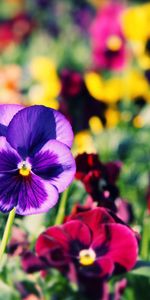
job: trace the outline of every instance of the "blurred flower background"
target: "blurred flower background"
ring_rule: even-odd
[[[71,124],[75,135],[72,151],[76,158],[77,168],[76,179],[68,189],[68,198],[65,209],[65,216],[100,205],[111,209],[123,222],[130,224],[140,238],[139,257],[145,265],[126,274],[113,276],[105,282],[102,291],[101,299],[106,300],[142,300],[149,300],[150,274],[150,266],[146,265],[150,258],[150,87],[150,1],[103,0],[0,0],[0,104],[20,104],[26,106],[41,104],[55,109],[64,114]],[[75,280],[68,281],[61,270],[53,269],[39,273],[27,274],[21,266],[21,257],[24,252],[33,250],[38,235],[49,226],[54,225],[59,205],[46,214],[36,216],[16,217],[11,241],[8,247],[9,258],[4,257],[0,273],[0,300],[6,297],[7,300],[33,300],[42,299],[60,300],[89,299],[83,294],[79,293]],[[2,235],[7,216],[0,214],[0,231]],[[28,262],[24,259],[23,265],[26,272]],[[90,294],[94,293],[91,287]]]

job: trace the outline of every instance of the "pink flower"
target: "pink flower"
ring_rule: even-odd
[[[96,67],[104,69],[117,70],[123,68],[125,64],[126,56],[125,38],[124,38],[121,27],[120,16],[123,10],[123,6],[117,4],[110,4],[106,6],[98,12],[94,21],[91,28],[91,39],[92,49],[93,61]]]

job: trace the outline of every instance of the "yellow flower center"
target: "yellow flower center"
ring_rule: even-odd
[[[122,42],[121,38],[116,35],[111,35],[113,36],[110,36],[107,40],[106,44],[108,49],[112,51],[116,51],[120,50],[121,46],[122,46]]]
[[[18,164],[19,174],[23,176],[28,176],[29,175],[31,170],[31,166],[30,163],[29,163],[25,161],[21,162]]]
[[[96,253],[91,249],[83,249],[85,250],[81,250],[79,254],[79,260],[80,264],[85,265],[83,266],[87,266],[93,264],[96,258]]]

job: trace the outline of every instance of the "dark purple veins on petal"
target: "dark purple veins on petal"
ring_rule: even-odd
[[[6,136],[7,126],[6,126],[2,124],[0,124],[0,136]]]
[[[1,176],[0,177],[0,210],[3,212],[8,212],[12,209],[17,206],[18,198],[18,193],[20,189],[21,185],[21,183],[18,179],[18,176],[14,175],[6,174]]]
[[[3,174],[7,172],[7,173],[9,172],[10,173],[15,171],[13,170],[17,170],[17,166],[20,161],[19,157],[9,150],[5,151],[6,150],[2,150],[0,153],[0,173],[4,173]]]
[[[32,169],[35,174],[41,177],[46,180],[58,177],[64,170],[65,166],[61,165],[58,161],[57,155],[54,153],[47,151],[39,153],[38,152],[34,158],[30,160],[32,165]],[[69,166],[68,167],[69,169]]]
[[[11,209],[15,207],[17,208],[16,212],[22,214],[28,210],[36,209],[40,208],[42,204],[45,200],[47,198],[47,194],[41,181],[36,178],[33,177],[35,176],[24,177],[20,176],[17,171],[13,174],[6,174],[1,176],[0,179],[0,207],[1,211],[6,212],[10,211]]]
[[[40,207],[47,197],[47,194],[41,181],[36,178],[33,177],[35,176],[29,176],[31,177],[26,177],[22,178],[22,183],[21,188],[18,194],[18,212],[23,211],[25,211],[33,208],[37,208],[38,209]]]

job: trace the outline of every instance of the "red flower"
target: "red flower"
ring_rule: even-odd
[[[0,51],[5,49],[8,46],[14,41],[14,37],[12,31],[10,22],[2,22],[4,23],[0,24]]]
[[[77,215],[77,219],[71,220],[60,226],[55,226],[48,229],[43,233],[39,237],[36,244],[36,250],[37,256],[33,263],[32,271],[37,270],[35,262],[36,262],[36,258],[39,265],[38,260],[44,263],[43,269],[49,267],[53,267],[58,269],[67,274],[69,269],[69,265],[73,264],[77,273],[77,277],[88,277],[105,278],[115,273],[120,273],[131,270],[136,263],[138,249],[137,242],[134,232],[126,226],[115,222],[115,221],[104,208],[97,208]],[[24,260],[23,263],[24,268],[28,271],[28,260]],[[30,271],[31,269],[31,259],[30,261]]]
[[[27,38],[32,32],[35,26],[35,22],[32,20],[30,16],[23,12],[17,15],[11,20],[12,24],[12,31],[14,36],[14,40],[17,42],[22,42],[22,40]]]

